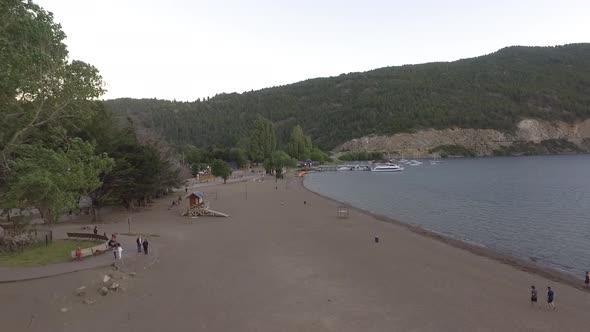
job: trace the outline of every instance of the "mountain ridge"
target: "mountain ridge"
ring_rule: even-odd
[[[316,144],[325,149],[333,149],[348,141],[371,135],[392,135],[405,132],[414,132],[431,128],[438,129],[453,128],[492,129],[508,133],[515,131],[519,122],[525,119],[571,123],[590,118],[590,43],[579,43],[553,47],[509,46],[487,55],[448,62],[431,62],[423,64],[384,67],[364,72],[356,72],[329,77],[314,78],[295,83],[240,93],[223,93],[203,101],[177,102],[155,99],[116,99],[103,102],[116,114],[134,117],[144,126],[151,128],[173,143],[180,144],[190,143],[199,146],[233,146],[239,144],[247,134],[257,114],[267,117],[274,123],[280,143],[285,144],[292,127],[299,123]]]

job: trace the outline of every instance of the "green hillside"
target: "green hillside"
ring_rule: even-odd
[[[293,84],[244,93],[220,94],[206,101],[178,102],[150,99],[121,99],[106,101],[106,105],[117,114],[137,118],[144,125],[153,129],[173,143],[189,143],[199,146],[232,146],[237,144],[253,124],[256,114],[260,114],[274,122],[279,142],[286,142],[293,126],[299,123],[313,139],[314,143],[325,149],[330,149],[350,139],[370,134],[389,134],[412,131],[424,128],[487,128],[511,131],[520,119],[527,117],[549,120],[571,121],[590,117],[590,44],[573,44],[557,47],[508,47],[489,55],[452,62],[387,67],[366,72],[345,74],[335,77],[311,79]]]

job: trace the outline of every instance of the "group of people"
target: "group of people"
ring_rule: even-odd
[[[173,200],[171,206],[171,207],[180,206],[182,202],[182,198],[180,195],[177,200]]]
[[[551,287],[547,286],[547,304],[549,308],[555,310],[555,306],[554,299],[555,295],[554,292]],[[535,305],[537,303],[538,299],[538,294],[535,286],[533,284],[531,287],[531,305]]]
[[[113,248],[113,252],[115,259],[121,259],[122,257],[122,251],[123,251],[122,247],[120,243],[116,241],[116,234],[113,234],[108,244],[109,246]],[[144,254],[148,254],[149,243],[147,239],[141,237],[141,235],[136,239],[137,249],[138,253],[142,253],[142,249]]]
[[[112,248],[113,248],[113,254],[115,259],[122,259],[122,253],[123,249],[121,245],[116,239],[117,238],[116,234],[112,234],[111,238],[108,243],[108,246]]]
[[[119,260],[122,259],[122,255],[123,249],[121,245],[117,240],[117,236],[114,232],[107,244],[113,251],[114,258]],[[147,239],[141,237],[141,234],[136,240],[138,253],[142,253],[142,250],[145,255],[149,254],[148,253],[149,243]],[[79,246],[75,252],[75,260],[82,260],[82,250]],[[97,225],[93,228],[93,232],[96,236],[98,232]],[[106,231],[104,234],[106,238]]]
[[[141,253],[143,248],[143,250],[144,254],[148,255],[148,250],[149,244],[148,240],[141,237],[141,235],[136,239],[137,249],[138,253]]]
[[[551,287],[548,286],[547,289],[547,299],[546,297],[548,307],[551,309],[555,310],[555,294]],[[533,284],[531,287],[531,305],[535,305],[538,301],[538,294],[535,286]],[[590,288],[590,272],[586,270],[584,281],[585,287],[586,289]]]

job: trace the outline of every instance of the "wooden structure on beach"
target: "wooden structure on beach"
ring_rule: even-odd
[[[203,192],[197,191],[192,193],[185,198],[189,200],[189,205],[187,209],[183,212],[183,216],[195,217],[202,216],[212,216],[229,217],[229,215],[216,211],[210,209],[209,203],[204,200],[207,195]]]
[[[349,216],[349,211],[348,207],[344,205],[341,205],[337,207],[337,217],[340,218],[348,218]]]
[[[206,194],[204,192],[196,191],[187,196],[187,199],[189,199],[189,208],[195,207],[200,205],[204,204],[204,199],[206,196]]]

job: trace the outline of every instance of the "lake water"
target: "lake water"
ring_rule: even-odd
[[[465,241],[475,243],[504,254],[534,260],[543,265],[582,277],[584,272],[590,269],[590,155],[572,155],[566,156],[505,157],[465,159],[449,159],[438,165],[431,165],[427,162],[420,166],[405,166],[405,170],[399,173],[353,172],[335,172],[313,173],[306,176],[304,185],[311,190],[357,207]]]

